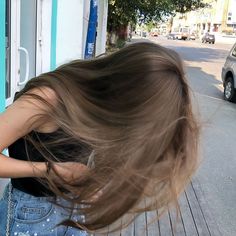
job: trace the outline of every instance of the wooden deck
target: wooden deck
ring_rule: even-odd
[[[176,221],[176,215],[173,210],[168,212],[160,218],[160,220],[152,222],[157,216],[158,212],[147,212],[137,217],[133,223],[126,228],[114,233],[107,233],[106,236],[220,236],[222,235],[219,230],[210,212],[209,207],[205,200],[199,184],[196,178],[191,183],[186,190],[182,195],[179,200],[180,206],[180,216],[178,221]],[[95,236],[100,236],[102,235],[97,233]],[[116,222],[117,224],[121,224],[121,220],[120,222]]]

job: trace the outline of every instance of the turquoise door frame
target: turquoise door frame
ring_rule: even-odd
[[[51,62],[50,69],[52,70],[56,69],[56,54],[57,36],[57,12],[58,4],[57,0],[52,0],[52,7],[51,24]]]
[[[0,1],[0,112],[4,111],[5,109],[5,96],[6,96],[5,92],[5,88],[6,78],[5,70],[6,64],[5,66],[6,60],[5,50],[6,45],[5,40],[5,10],[6,12],[5,0],[1,0],[3,1]]]

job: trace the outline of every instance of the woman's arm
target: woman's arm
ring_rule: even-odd
[[[0,154],[0,178],[12,178],[31,177],[44,177],[46,173],[46,166],[44,162],[35,162],[23,161],[8,157],[2,154]]]
[[[0,115],[0,153],[11,144],[19,138],[24,136],[33,130],[38,128],[43,125],[39,123],[39,115],[44,115],[47,111],[46,107],[44,107],[42,103],[32,98],[23,95],[18,99],[11,105],[2,113]],[[6,178],[29,177],[41,177],[45,174],[46,170],[45,163],[41,162],[35,163],[37,162],[32,163],[27,161],[23,161],[17,160],[13,158],[9,158],[2,154],[0,154],[0,178]],[[41,87],[40,89],[36,88],[31,90],[30,92],[40,96],[45,99],[49,102],[54,105],[56,104],[56,93],[52,89],[45,87]]]
[[[34,99],[22,96],[17,99],[14,103],[7,108],[6,111],[0,114],[0,153],[11,144],[19,138],[24,136],[33,130],[38,129],[42,129],[42,127],[55,127],[52,121],[41,124],[38,119],[37,115],[44,115],[47,111],[46,107],[43,107],[42,104]],[[33,162],[17,160],[13,158],[0,154],[0,178],[10,178],[33,177],[45,177],[47,170],[45,162]],[[72,182],[85,173],[89,169],[84,165],[79,163],[69,162],[63,163],[54,163],[54,168],[58,174],[62,176],[64,180],[68,182]],[[42,87],[39,89],[34,89],[29,92],[39,95],[53,105],[56,105],[57,99],[55,92],[51,89],[46,87]],[[58,179],[56,174],[55,176],[52,170],[50,176],[56,180]]]

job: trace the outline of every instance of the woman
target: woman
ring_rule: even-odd
[[[87,61],[73,61],[58,68],[54,71],[43,74],[29,81],[23,90],[16,95],[16,100],[0,117],[0,130],[1,150],[8,147],[10,158],[6,158],[2,153],[0,160],[0,178],[11,178],[11,183],[6,189],[0,204],[0,214],[9,216],[0,219],[0,233],[7,232],[12,235],[80,235],[107,227],[128,212],[140,212],[153,209],[165,209],[172,202],[177,203],[178,196],[188,182],[197,165],[198,126],[193,115],[188,85],[181,60],[175,51],[150,43],[137,43],[126,47],[113,54]],[[142,203],[145,198],[145,207]]]

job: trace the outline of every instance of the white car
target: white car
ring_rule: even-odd
[[[196,40],[196,35],[193,33],[191,33],[189,37],[189,40]]]
[[[224,99],[231,102],[236,102],[236,43],[235,43],[226,59],[225,63],[222,69],[222,78],[224,89]]]

